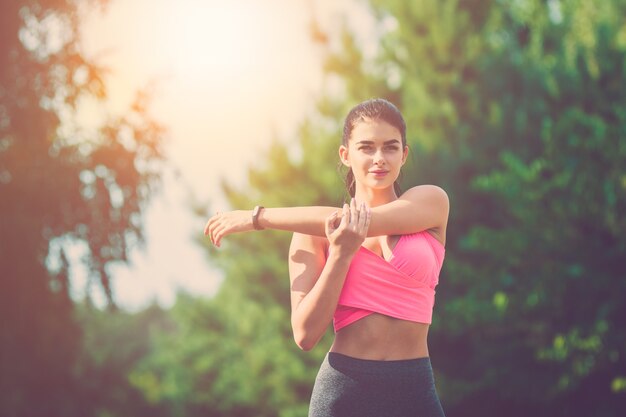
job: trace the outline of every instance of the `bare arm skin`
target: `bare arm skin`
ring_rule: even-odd
[[[440,241],[445,244],[445,232],[449,211],[449,200],[444,190],[434,185],[421,185],[409,189],[396,200],[386,204],[372,208],[371,224],[368,230],[368,236],[395,235],[408,234],[426,230],[432,230],[440,236]],[[298,233],[317,236],[325,236],[325,219],[340,208],[316,206],[312,207],[276,208],[265,208],[259,217],[259,224],[264,228],[292,231]],[[213,243],[219,246],[221,239],[228,234],[253,230],[251,219],[251,211],[245,210],[240,210],[213,216],[208,222],[205,228],[205,234],[210,236]]]
[[[443,232],[446,226],[449,213],[449,202],[448,197],[444,190],[439,187],[431,185],[422,185],[411,188],[404,193],[395,201],[373,208],[372,220],[367,236],[398,235],[408,234],[433,229]]]
[[[326,261],[324,239],[320,237],[294,233],[291,242],[289,254],[289,271],[291,286],[291,323],[295,342],[302,349],[307,351],[314,347],[322,337],[332,320],[352,257],[341,257],[334,253]]]
[[[352,258],[364,241],[371,215],[363,204],[358,210],[353,203],[349,209],[344,207],[342,218],[338,227],[334,226],[337,215],[333,214],[326,219],[325,224],[326,235],[328,239],[328,259],[325,257],[326,239],[315,236],[294,233],[289,252],[289,270],[291,286],[291,321],[295,343],[303,350],[309,350],[315,346],[322,337],[332,320]]]

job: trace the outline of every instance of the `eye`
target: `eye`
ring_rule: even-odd
[[[389,145],[385,147],[387,151],[388,150],[391,151],[395,151],[399,150],[399,147],[396,145]]]
[[[368,151],[372,149],[372,146],[370,145],[362,145],[358,147],[358,150],[361,150]]]

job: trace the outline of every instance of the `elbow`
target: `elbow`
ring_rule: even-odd
[[[296,340],[296,343],[299,348],[303,351],[307,352],[314,348],[316,344],[316,343],[311,341],[305,340]]]
[[[320,337],[316,337],[309,332],[302,330],[297,330],[294,327],[293,334],[294,340],[296,344],[301,350],[305,351],[309,351],[315,347],[319,341]]]
[[[317,340],[315,340],[309,337],[304,336],[300,336],[294,333],[294,339],[296,344],[301,350],[305,351],[309,351],[314,348],[317,343]]]

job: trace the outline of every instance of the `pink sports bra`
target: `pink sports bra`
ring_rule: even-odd
[[[445,254],[445,247],[425,230],[414,234],[402,235],[393,249],[391,259],[388,261],[366,248],[361,247],[354,257],[349,268],[333,319],[335,332],[360,319],[373,313],[378,313],[401,319],[428,324],[432,323],[432,314],[435,296],[435,291]]]

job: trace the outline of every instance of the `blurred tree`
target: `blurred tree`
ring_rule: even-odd
[[[79,353],[79,330],[73,318],[68,267],[73,256],[68,248],[83,247],[83,260],[93,281],[98,282],[110,303],[112,298],[106,267],[109,262],[126,261],[127,249],[142,241],[141,211],[158,184],[162,158],[162,129],[145,115],[146,95],[140,94],[132,108],[122,117],[111,117],[95,130],[82,129],[77,114],[81,104],[106,100],[106,88],[101,69],[81,55],[78,26],[81,8],[99,6],[105,2],[44,1],[26,0],[0,2],[0,416],[71,415],[76,412],[78,402],[73,399],[82,388],[75,378],[75,363]]]
[[[447,259],[442,272],[430,342],[439,389],[448,416],[622,416],[626,410],[626,332],[620,324],[626,308],[624,219],[626,179],[626,48],[625,3],[621,1],[538,1],[372,0],[367,2],[377,21],[374,33],[378,47],[372,55],[347,26],[338,37],[324,38],[329,51],[325,71],[343,87],[341,94],[319,98],[318,113],[304,121],[295,146],[274,144],[264,166],[251,169],[248,185],[240,190],[225,184],[224,190],[233,208],[249,208],[262,201],[266,206],[341,204],[343,188],[334,169],[342,119],[351,106],[374,95],[387,98],[400,106],[407,120],[412,159],[403,169],[403,186],[434,182],[449,191],[452,208],[447,241]],[[160,401],[176,401],[176,415],[195,415],[188,399],[203,407],[195,411],[219,409],[224,416],[306,415],[307,398],[329,338],[310,354],[298,354],[290,337],[286,257],[289,234],[265,232],[228,237],[220,250],[209,249],[210,256],[225,272],[225,281],[215,300],[180,299],[176,316],[178,331],[164,336],[157,348],[137,369],[133,380]]]
[[[152,335],[171,332],[174,328],[169,312],[162,309],[155,304],[138,313],[130,313],[120,310],[106,311],[96,308],[88,303],[79,303],[74,306],[78,326],[83,330],[79,355],[75,360],[75,375],[81,386],[79,394],[72,399],[77,409],[76,416],[148,416],[152,417],[169,416],[165,407],[156,406],[134,386],[129,377],[129,372],[149,351],[153,341]]]

